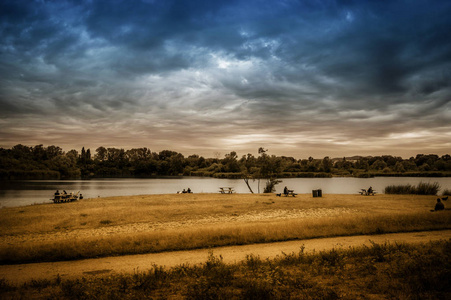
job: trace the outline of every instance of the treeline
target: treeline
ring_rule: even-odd
[[[18,144],[10,149],[0,148],[0,179],[69,179],[82,178],[176,176],[206,176],[222,178],[266,178],[350,176],[361,177],[384,176],[451,176],[451,158],[448,154],[441,156],[433,154],[424,155],[420,154],[408,159],[389,155],[380,156],[331,158],[327,157],[319,158],[296,159],[292,157],[269,155],[266,149],[260,148],[257,156],[249,154],[238,157],[237,152],[230,152],[223,157],[207,158],[197,155],[191,155],[187,157],[174,151],[166,150],[156,153],[147,148],[136,148],[128,150],[113,148],[98,147],[93,154],[90,149],[72,150],[65,152],[59,146],[48,146],[38,145],[31,147]]]

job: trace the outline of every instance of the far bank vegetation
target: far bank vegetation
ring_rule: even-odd
[[[224,155],[217,153],[214,158],[207,158],[194,154],[187,157],[180,153],[168,150],[153,152],[148,148],[135,148],[128,150],[113,148],[98,147],[93,154],[90,149],[72,150],[66,152],[57,146],[26,146],[19,144],[10,149],[0,148],[0,179],[4,180],[29,179],[60,179],[124,177],[181,176],[197,176],[235,179],[246,178],[268,178],[312,177],[352,176],[357,177],[390,176],[420,176],[434,177],[451,176],[451,156],[448,154],[441,156],[433,154],[419,154],[408,159],[389,155],[377,156],[361,156],[334,158],[329,157],[297,159],[293,157],[271,155],[260,147],[257,157],[250,153],[240,157],[233,151]]]

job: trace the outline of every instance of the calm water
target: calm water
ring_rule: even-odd
[[[56,190],[71,192],[81,191],[85,199],[99,197],[150,194],[169,194],[189,188],[195,193],[217,193],[220,187],[233,187],[237,193],[250,193],[244,181],[239,179],[222,179],[185,177],[187,178],[143,179],[106,179],[84,180],[36,180],[5,182],[0,183],[0,206],[20,206],[38,203],[51,203],[50,199]],[[355,194],[362,188],[372,187],[377,193],[382,193],[387,185],[410,184],[415,185],[421,182],[438,182],[442,189],[451,190],[451,178],[376,177],[367,179],[355,178],[297,178],[283,179],[283,182],[276,186],[278,194],[286,186],[298,193],[310,193],[314,189],[322,189],[323,194],[331,193],[338,194]],[[258,191],[257,181],[250,183],[254,193]],[[263,190],[264,181],[262,179],[260,191]]]

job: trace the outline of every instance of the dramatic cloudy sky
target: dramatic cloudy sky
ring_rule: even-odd
[[[419,153],[441,155],[451,152],[451,0],[364,1],[312,0],[200,0],[182,1],[160,0],[87,1],[0,0],[0,147],[8,148],[20,143],[31,146],[39,144],[61,146],[65,150],[87,148],[94,150],[99,146],[125,148],[147,147],[154,151],[169,149],[188,155],[199,154],[209,157],[234,151],[241,155],[249,153],[256,155],[259,147],[269,148],[271,154],[293,156],[297,158],[354,155],[398,155],[407,158]]]

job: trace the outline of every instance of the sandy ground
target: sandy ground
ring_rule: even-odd
[[[16,265],[0,265],[0,277],[11,283],[20,284],[35,279],[55,279],[58,275],[63,279],[97,276],[102,276],[108,274],[141,272],[150,269],[155,265],[169,268],[184,264],[193,265],[205,262],[212,250],[215,256],[221,255],[225,263],[232,263],[241,261],[251,254],[263,258],[273,258],[284,253],[297,253],[304,246],[305,252],[329,250],[335,248],[346,248],[364,245],[371,246],[371,241],[377,243],[420,243],[451,238],[451,230],[444,230],[440,231],[434,231],[407,233],[400,233],[380,235],[327,238],[251,245],[222,247],[211,249],[202,249],[190,251],[178,251],[153,254],[123,256],[60,262],[24,264]]]

